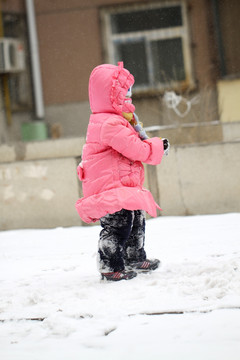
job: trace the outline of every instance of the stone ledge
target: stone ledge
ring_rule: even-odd
[[[10,162],[15,161],[15,151],[14,146],[9,145],[5,144],[0,146],[0,163],[3,162]]]
[[[17,161],[22,161],[35,160],[56,158],[77,157],[81,156],[82,149],[85,139],[83,138],[66,138],[64,139],[50,140],[35,142],[19,142],[9,145],[0,145],[0,163],[12,162]]]
[[[170,139],[171,145],[184,145],[205,144],[209,144],[225,142],[240,141],[240,122],[228,123],[221,123],[218,121],[214,121],[209,123],[200,123],[184,124],[180,127],[172,125],[170,126],[157,126],[145,128],[150,137],[157,136]],[[5,144],[0,146],[0,163],[12,162],[17,161],[36,160],[56,158],[77,157],[81,156],[82,148],[85,142],[85,137],[77,137],[75,138],[65,138],[54,140],[50,139],[45,141],[33,142],[19,142],[12,144]]]

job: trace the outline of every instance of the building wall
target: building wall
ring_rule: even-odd
[[[85,135],[90,111],[88,103],[88,81],[91,71],[96,65],[105,62],[103,51],[102,26],[100,18],[100,9],[123,4],[130,4],[128,0],[95,0],[89,1],[81,0],[57,1],[35,0],[36,15],[43,85],[43,92],[46,109],[45,121],[49,126],[49,130],[51,134],[51,127],[56,124],[60,124],[62,131],[62,136],[69,137],[74,134]],[[206,0],[188,0],[188,9],[192,58],[196,87],[194,92],[187,92],[182,95],[190,100],[200,92],[199,102],[195,104],[188,116],[180,118],[173,112],[169,112],[163,102],[161,95],[140,97],[134,99],[138,114],[146,126],[154,125],[175,124],[210,121],[218,119],[217,105],[215,85],[216,73],[216,64],[213,54],[211,33],[209,28],[210,10],[210,3]],[[30,119],[34,119],[34,111],[13,114],[17,121],[10,131],[10,140],[21,140],[21,123]],[[9,0],[3,3],[3,11],[25,12],[24,0]],[[135,3],[146,2],[141,0]]]
[[[214,87],[217,75],[218,74],[217,63],[214,44],[215,44],[215,40],[213,36],[213,24],[211,2],[207,0],[193,0],[189,2],[189,14],[190,28],[192,40],[192,48],[193,64],[195,71],[195,75],[197,86],[201,89],[208,87]]]
[[[14,12],[24,12],[25,10],[25,1],[23,0],[10,0],[8,1],[2,1],[1,6],[3,11]]]
[[[99,11],[104,5],[116,5],[116,1],[111,0],[107,1],[99,0],[92,1],[90,5],[87,1],[67,1],[49,2],[37,0],[36,5],[37,20],[39,39],[44,90],[44,97],[46,105],[46,120],[50,126],[56,123],[61,123],[62,131],[64,136],[70,136],[74,133],[85,134],[90,110],[88,105],[88,80],[93,67],[105,61],[102,50],[102,30]],[[197,94],[200,88],[201,92],[198,104],[193,107],[191,112],[184,119],[180,118],[173,112],[169,113],[162,101],[162,96],[141,97],[134,100],[137,112],[146,125],[180,124],[186,122],[212,121],[218,119],[216,92],[213,85],[215,80],[214,69],[210,52],[211,47],[209,37],[208,18],[209,6],[206,1],[190,0],[189,5],[190,33],[192,44],[192,55],[196,84],[196,91],[192,94],[186,94],[186,98],[190,99]],[[127,1],[121,0],[117,4],[129,3]],[[199,32],[199,22],[202,26]]]
[[[239,44],[240,24],[239,20],[240,8],[240,4],[239,0],[222,0],[219,3],[220,27],[221,27],[222,39],[225,64],[225,75],[232,75],[240,73],[240,48]]]
[[[88,100],[88,81],[92,68],[105,61],[102,51],[102,32],[99,12],[101,7],[108,5],[118,5],[129,2],[122,0],[115,1],[111,0],[106,1],[100,0],[91,1],[91,2],[71,0],[67,2],[62,0],[51,2],[40,0],[35,0],[36,9],[43,81],[44,87],[44,97],[46,105],[64,103],[72,103]],[[202,88],[206,86],[213,85],[214,81],[213,74],[214,74],[211,53],[211,45],[209,35],[208,15],[209,11],[209,3],[204,0],[199,1],[195,0],[189,0],[189,5],[188,10],[190,25],[190,34],[192,42],[192,54],[196,80],[197,84]],[[201,24],[201,31],[199,31],[199,24]]]
[[[235,152],[240,147],[240,142],[235,143],[228,143],[175,147],[174,148],[169,159],[165,160],[158,168],[159,189],[161,205],[164,210],[164,215],[186,215],[213,214],[240,211],[239,201],[240,191],[240,185],[238,180],[240,172],[240,163]]]
[[[220,118],[222,122],[227,122],[240,121],[240,101],[239,103],[240,95],[240,79],[236,79],[234,80],[223,80],[218,82],[218,100],[219,106]]]
[[[97,13],[97,9],[76,10],[61,12],[40,13],[37,7],[37,19],[40,49],[44,95],[46,105],[68,103],[74,103],[87,100],[88,96],[88,79],[92,68],[101,62],[101,40],[99,35],[99,31]]]

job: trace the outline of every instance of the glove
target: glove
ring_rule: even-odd
[[[166,157],[169,153],[170,148],[170,144],[168,140],[169,139],[164,139],[166,138],[162,139],[164,148],[164,155],[166,155]]]

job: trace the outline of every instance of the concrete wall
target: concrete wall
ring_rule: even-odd
[[[240,104],[239,100],[240,96],[240,81],[239,79],[236,79],[232,80],[223,80],[218,82],[218,105],[220,116],[220,120],[223,122],[227,122],[240,121]]]
[[[0,168],[0,229],[35,228],[48,228],[60,226],[68,226],[81,225],[81,221],[74,208],[74,204],[80,193],[79,182],[76,175],[76,167],[79,160],[78,157],[81,153],[83,143],[83,139],[75,139],[55,141],[48,141],[24,144],[25,143],[17,143],[14,145],[4,145],[0,147],[0,157],[1,161]]]
[[[34,143],[17,143],[13,145],[0,145],[0,230],[23,228],[48,228],[62,226],[76,226],[82,224],[74,207],[75,202],[81,194],[81,187],[76,174],[76,169],[84,141],[82,138],[48,141]],[[195,145],[176,145],[171,147],[170,155],[163,158],[161,165],[157,166],[146,166],[146,185],[152,192],[156,200],[164,210],[160,215],[186,215],[234,212],[240,212],[240,184],[239,180],[240,174],[240,141],[222,143]],[[161,135],[156,132],[152,135]]]
[[[240,147],[240,141],[236,142],[201,145],[177,146],[171,149],[171,154],[168,158],[163,160],[162,164],[158,168],[158,173],[159,194],[161,206],[164,210],[163,215],[184,215],[211,214],[231,212],[240,212],[240,159],[239,155]]]
[[[23,228],[29,227],[40,228],[46,228],[60,226],[79,225],[80,223],[76,216],[73,205],[78,196],[78,186],[76,177],[74,176],[76,169],[76,162],[74,158],[69,159],[61,159],[43,160],[27,162],[16,162],[1,166],[1,181],[4,181],[4,187],[1,196],[4,203],[3,210],[3,214],[0,221],[2,229]]]

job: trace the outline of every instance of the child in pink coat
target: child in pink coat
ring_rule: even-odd
[[[78,175],[82,183],[83,197],[77,201],[76,208],[82,220],[88,223],[99,220],[103,229],[100,234],[98,256],[99,270],[104,279],[115,281],[125,279],[130,279],[136,276],[138,271],[148,271],[156,269],[159,265],[159,260],[148,260],[144,249],[145,235],[145,210],[152,216],[156,216],[156,209],[160,207],[155,203],[151,193],[143,187],[144,177],[144,170],[142,162],[154,165],[159,164],[164,153],[168,151],[169,145],[167,139],[154,138],[149,139],[142,129],[134,112],[135,108],[131,101],[131,88],[134,83],[134,77],[124,67],[121,61],[117,66],[106,64],[98,66],[92,71],[89,82],[89,99],[92,113],[90,117],[87,133],[86,142],[83,148],[82,161],[78,167]]]

